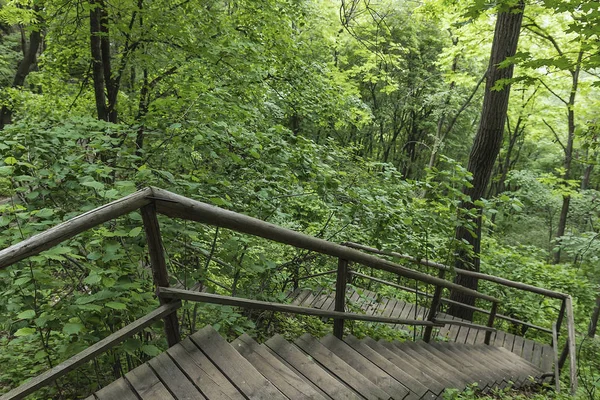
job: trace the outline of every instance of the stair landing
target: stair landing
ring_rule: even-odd
[[[376,341],[370,338],[359,339],[350,335],[342,341],[331,335],[318,339],[306,334],[291,343],[278,334],[260,345],[245,333],[230,344],[211,327],[207,326],[148,362],[134,369],[121,378],[93,394],[87,400],[117,399],[121,400],[150,399],[369,399],[405,399],[409,400],[442,398],[443,391],[449,388],[462,390],[475,382],[481,390],[508,386],[521,387],[531,385],[544,374],[542,370],[502,347],[453,343],[396,342]]]

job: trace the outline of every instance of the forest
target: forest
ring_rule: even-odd
[[[150,185],[336,243],[349,241],[572,294],[577,336],[579,399],[600,399],[600,340],[595,331],[600,305],[600,119],[600,3],[586,0],[86,0],[0,0],[0,250],[61,222]],[[0,271],[0,395],[75,354],[156,307],[140,214],[131,213]],[[300,277],[336,268],[330,259],[232,231],[160,217],[170,274],[186,286],[198,281],[215,293],[281,302]],[[167,348],[160,323],[43,390],[31,398],[81,398]],[[306,332],[330,332],[330,325],[316,318],[242,311],[236,308],[189,303],[179,312],[189,334],[210,323],[228,338],[247,332],[260,339],[276,331],[292,338]],[[502,299],[502,314],[550,328],[559,310],[545,300],[480,283],[478,290]],[[388,336],[392,333],[379,323],[354,322],[348,325],[354,335]],[[496,398],[561,397],[549,391],[541,394],[503,393]],[[305,284],[333,286],[331,277],[323,276]],[[476,288],[477,282],[461,281],[463,285]],[[506,324],[514,333],[525,328]],[[385,271],[373,274],[388,279]]]

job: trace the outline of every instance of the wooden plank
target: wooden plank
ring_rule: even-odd
[[[406,359],[401,357],[378,342],[368,337],[362,340],[362,342],[376,351],[389,361],[410,375],[437,395],[439,395],[444,391],[445,387],[444,383],[428,374],[422,369],[422,364],[411,359]]]
[[[181,306],[181,302],[174,302],[158,307],[157,309],[119,330],[51,369],[31,379],[31,380],[3,395],[0,400],[20,399],[47,385],[57,379],[65,375],[79,366],[89,361],[98,355],[112,348],[120,343],[124,340],[154,323],[157,320],[177,310]]]
[[[530,362],[532,361],[533,357],[533,349],[535,342],[532,340],[528,339],[524,339],[523,348],[523,350],[521,356],[522,357],[526,360]]]
[[[187,290],[161,287],[159,290],[159,296],[217,304],[282,312],[288,312],[292,313],[325,317],[367,321],[391,323],[395,324],[399,323],[415,325],[433,325],[431,326],[440,325],[427,321],[418,321],[386,318],[378,316],[350,313],[322,310],[308,307],[304,307],[287,304],[277,303],[227,296],[205,293],[201,293]]]
[[[102,389],[95,393],[96,398],[99,400],[138,400],[138,398],[134,392],[123,378],[120,378]]]
[[[280,399],[284,400],[285,396],[266,379],[244,358],[219,335],[210,325],[193,334],[190,338],[202,351],[223,373],[236,387],[250,399]]]
[[[347,344],[332,335],[329,335],[319,340],[322,344],[349,365],[372,382],[377,385],[385,392],[395,399],[404,399],[410,392],[406,387],[390,376]]]
[[[391,272],[404,277],[421,281],[430,284],[437,285],[489,301],[500,301],[492,297],[464,287],[460,285],[410,269],[396,263],[331,242],[272,224],[241,214],[226,210],[157,188],[152,188],[157,211],[171,217],[192,220],[264,238],[277,242],[343,259],[377,269]]]
[[[200,350],[188,337],[187,339],[167,350],[168,354],[196,387],[202,392],[207,399],[224,399],[241,400],[245,398]]]
[[[166,386],[171,393],[178,399],[206,399],[193,383],[189,381],[186,376],[166,353],[163,353],[158,356],[151,359],[148,363],[155,373]]]
[[[350,334],[344,340],[349,346],[376,365],[396,380],[408,388],[411,392],[420,397],[431,399],[435,398],[440,393],[434,393],[428,389],[429,380],[419,374],[414,377],[408,372],[402,369],[377,351]]]
[[[378,399],[386,399],[390,397],[387,393],[367,379],[367,378],[351,367],[334,353],[327,348],[309,334],[305,334],[294,342],[295,344],[340,380],[367,399],[377,400]]]
[[[520,357],[523,351],[523,346],[524,342],[523,337],[516,335],[515,336],[512,352],[517,355]]]
[[[138,396],[143,400],[159,400],[164,399],[166,400],[175,399],[151,369],[148,364],[143,364],[126,374],[125,378],[134,389]]]
[[[294,299],[290,304],[296,305],[300,305],[304,300],[305,298],[311,294],[311,291],[307,289],[302,289],[301,293],[296,297]]]
[[[532,360],[531,361],[535,366],[540,367],[541,365],[541,358],[543,345],[539,343],[535,342],[534,343]]]
[[[452,388],[456,387],[458,379],[454,378],[451,374],[436,365],[429,365],[427,360],[422,359],[422,356],[416,356],[398,347],[393,344],[382,339],[378,341],[378,343],[401,358],[405,363],[409,363],[418,367],[422,372],[435,379],[446,388]]]
[[[267,350],[254,341],[250,336],[244,334],[230,344],[241,354],[241,355],[251,362],[254,367],[285,395],[288,399],[299,400],[308,398],[325,400],[325,398],[310,385],[284,364]]]
[[[552,372],[552,368],[554,356],[554,352],[552,347],[548,345],[542,345],[542,350],[540,368],[543,371],[548,373]]]
[[[496,331],[496,336],[495,336],[493,341],[491,341],[491,344],[497,347],[502,347],[503,345],[506,334],[504,331]]]
[[[357,400],[361,398],[347,386],[332,376],[296,347],[287,342],[279,335],[275,335],[265,343],[265,345],[306,378],[322,390],[333,399],[353,399]]]
[[[446,361],[445,357],[435,355],[421,347],[420,347],[414,342],[409,342],[403,343],[395,341],[396,342],[386,344],[387,349],[393,349],[397,354],[401,355],[405,354],[423,363],[427,368],[432,370],[436,374],[447,380],[452,386],[447,386],[459,389],[465,388],[474,381],[472,381],[460,371]]]
[[[152,201],[148,198],[153,192],[151,188],[144,188],[134,193],[112,202],[101,206],[70,219],[42,232],[0,251],[0,270],[30,256],[35,255],[56,245],[80,233],[106,222],[136,210]]]
[[[403,344],[403,346],[412,347],[420,347],[422,350],[430,353],[449,366],[443,367],[453,371],[469,384],[477,383],[479,388],[483,390],[490,384],[489,380],[485,380],[483,370],[469,359],[462,359],[452,352],[443,352],[430,344],[422,341],[415,342],[407,342]],[[395,346],[400,344],[394,342]]]
[[[514,335],[510,333],[505,333],[504,343],[503,343],[502,347],[506,348],[507,350],[512,351],[515,339],[515,335]]]

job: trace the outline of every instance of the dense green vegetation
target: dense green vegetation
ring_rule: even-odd
[[[399,0],[334,2],[314,0],[218,1],[0,0],[0,249],[9,246],[83,212],[150,185],[336,242],[352,241],[452,264],[457,253],[473,255],[473,249],[454,237],[457,226],[476,230],[463,207],[471,177],[466,167],[480,117],[495,18],[510,2],[428,0],[420,3]],[[475,203],[482,210],[481,272],[573,294],[579,340],[580,396],[591,399],[600,397],[600,342],[585,336],[600,287],[598,139],[600,9],[593,1],[548,1],[526,3],[517,54],[504,64],[516,66],[513,79],[497,83],[496,91],[512,86],[502,146],[485,197]],[[65,359],[156,307],[140,214],[133,213],[0,271],[0,394]],[[160,219],[171,275],[189,287],[200,281],[218,293],[281,301],[297,277],[333,268],[336,261],[243,235],[176,220]],[[38,394],[40,398],[84,395],[159,352],[165,345],[160,324]],[[277,331],[290,335],[331,330],[321,320],[243,312],[227,307],[187,305],[180,316],[185,334],[210,322],[229,337],[245,331],[261,337]],[[504,299],[501,312],[548,328],[556,319],[558,305],[482,283],[481,290]],[[384,326],[349,323],[354,334],[392,335]],[[332,285],[329,276],[305,284]],[[527,336],[548,342],[548,336],[527,332]],[[381,293],[405,296],[382,286]],[[520,326],[505,325],[505,329],[519,332]]]

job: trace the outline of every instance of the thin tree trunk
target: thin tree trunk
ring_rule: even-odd
[[[102,56],[101,25],[101,4],[95,0],[90,0],[90,42],[92,65],[92,72],[97,116],[99,120],[109,121],[108,112],[106,103],[104,73]]]
[[[456,268],[463,268],[476,271],[480,270],[480,248],[482,216],[482,209],[474,204],[481,199],[488,185],[495,162],[501,147],[510,93],[510,84],[499,90],[492,90],[497,81],[511,79],[513,74],[514,65],[499,69],[498,65],[508,57],[512,57],[516,52],[523,16],[524,2],[520,1],[516,5],[498,13],[489,65],[486,77],[486,85],[480,123],[469,158],[468,171],[472,173],[472,187],[465,187],[462,191],[472,199],[463,203],[461,207],[470,211],[473,216],[468,217],[466,222],[474,227],[474,236],[464,224],[456,229],[455,236],[457,243],[468,243],[473,249],[472,253],[463,248],[459,249],[455,264]],[[452,305],[448,311],[452,315],[471,320],[474,311]],[[472,289],[477,289],[478,283],[476,279],[468,277],[457,275],[455,282]],[[475,304],[475,298],[454,291],[450,294],[452,300],[471,305]]]
[[[42,40],[41,29],[39,26],[38,28],[32,31],[29,38],[29,44],[28,48],[24,39],[22,43],[24,58],[19,64],[12,84],[12,88],[18,88],[23,86],[28,75],[37,61],[37,53]],[[0,130],[12,122],[12,109],[8,106],[4,105],[0,111]],[[33,10],[37,12],[37,8]]]

